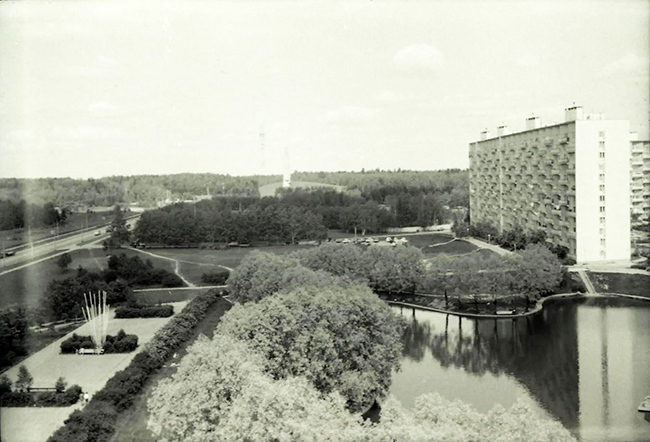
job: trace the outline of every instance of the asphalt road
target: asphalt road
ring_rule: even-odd
[[[6,257],[0,260],[0,275],[8,272],[31,264],[39,260],[44,257],[49,257],[57,253],[61,253],[71,250],[96,242],[100,242],[109,237],[110,234],[106,233],[106,226],[102,226],[94,229],[69,235],[63,238],[44,243],[38,244],[18,251],[14,256]],[[130,218],[128,222],[133,226],[139,218],[139,217]],[[97,236],[96,232],[101,232]],[[13,267],[9,269],[6,268]]]

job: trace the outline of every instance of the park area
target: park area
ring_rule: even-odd
[[[156,331],[168,322],[171,318],[128,319],[112,319],[109,323],[107,333],[115,335],[122,328],[128,333],[138,335],[139,345],[135,352],[120,354],[90,355],[60,354],[60,344],[72,335],[72,332],[49,345],[45,348],[22,362],[34,378],[34,387],[53,387],[58,377],[63,377],[71,384],[79,384],[85,392],[93,394],[102,388],[114,373],[125,368],[135,356],[153,337]],[[80,407],[78,404],[72,407],[58,408],[1,408],[1,433],[3,442],[16,442],[45,441],[63,422],[72,411]],[[73,331],[81,335],[91,335],[91,330],[87,323]],[[5,372],[13,381],[17,378],[18,365]],[[185,302],[173,303],[175,313],[180,312],[186,304]]]

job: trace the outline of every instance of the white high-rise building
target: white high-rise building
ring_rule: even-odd
[[[481,140],[470,144],[470,206],[471,222],[488,222],[502,231],[520,226],[526,230],[545,229],[548,242],[567,247],[570,256],[580,263],[598,261],[630,260],[630,134],[628,121],[603,119],[602,115],[585,116],[580,105],[565,109],[565,122],[543,127],[537,117],[527,118],[525,131],[511,133],[505,125],[498,128],[497,136],[492,136],[485,130],[481,135]]]
[[[630,197],[630,201],[632,214],[636,216],[639,221],[647,222],[650,218],[650,141],[644,140],[638,140],[637,134],[633,132],[633,136],[630,142]]]

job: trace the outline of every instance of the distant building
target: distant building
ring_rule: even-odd
[[[630,137],[628,121],[606,120],[601,115],[591,116],[583,115],[582,107],[574,106],[565,110],[565,122],[544,127],[537,116],[526,119],[526,130],[511,134],[506,125],[499,127],[495,137],[485,130],[481,135],[481,140],[470,144],[470,218],[472,223],[483,221],[494,225],[501,231],[520,226],[526,230],[542,229],[546,231],[548,242],[568,248],[570,256],[579,262],[630,260],[630,185],[627,178],[630,173]]]
[[[635,133],[630,142],[630,202],[632,214],[637,216],[639,221],[647,222],[650,218],[650,141],[639,141]]]

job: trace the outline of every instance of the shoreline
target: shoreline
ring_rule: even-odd
[[[533,308],[526,312],[513,314],[503,315],[475,313],[452,311],[439,308],[397,301],[386,300],[387,304],[404,307],[414,308],[462,317],[482,319],[516,319],[535,315],[543,311],[544,305],[547,301],[553,301],[567,299],[583,299],[594,298],[621,297],[636,300],[650,302],[650,298],[642,296],[616,293],[603,293],[593,294],[576,292],[578,293],[558,294],[552,295],[539,299]]]

